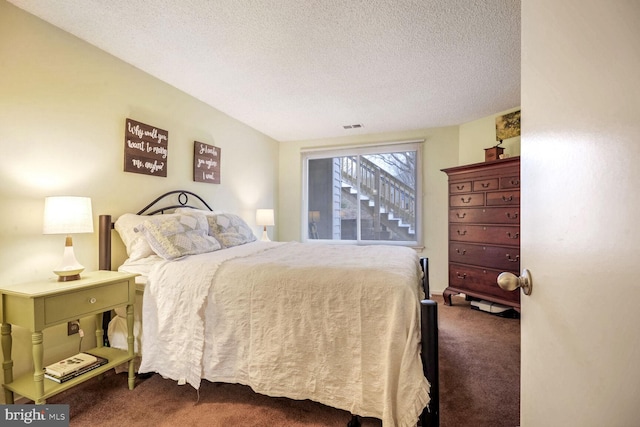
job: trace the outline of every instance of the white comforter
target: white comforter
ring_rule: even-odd
[[[198,387],[202,379],[248,385],[258,393],[300,399],[309,399],[359,415],[380,418],[385,426],[414,426],[420,413],[429,401],[429,385],[424,377],[419,355],[421,294],[418,257],[412,249],[399,247],[328,245],[289,243],[284,244],[257,242],[220,251],[194,256],[171,262],[162,262],[152,269],[144,294],[142,360],[139,372],[157,372],[166,377]]]

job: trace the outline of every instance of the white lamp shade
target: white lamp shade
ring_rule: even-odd
[[[43,234],[62,234],[89,233],[93,233],[93,219],[91,203],[91,199],[87,197],[63,196],[45,197],[43,230]]]
[[[260,226],[274,226],[274,209],[257,209],[256,216],[256,224]]]

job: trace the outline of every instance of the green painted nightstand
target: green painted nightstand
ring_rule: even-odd
[[[4,359],[3,363],[5,396],[6,404],[14,403],[14,392],[32,400],[37,404],[44,404],[47,398],[59,393],[125,362],[129,362],[128,383],[129,389],[133,389],[135,380],[134,368],[133,317],[136,289],[135,280],[136,275],[111,271],[96,271],[83,274],[80,280],[68,282],[57,282],[55,278],[37,282],[0,287],[0,297],[1,345]],[[43,330],[52,326],[66,323],[90,315],[96,315],[96,337],[97,347],[85,351],[108,359],[109,363],[61,384],[44,378],[43,354],[44,356]],[[128,352],[103,346],[102,313],[123,305],[127,306]],[[12,325],[18,325],[31,331],[34,373],[21,376],[13,380],[12,341]]]

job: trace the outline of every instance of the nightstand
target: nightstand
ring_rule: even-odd
[[[134,367],[133,318],[136,288],[135,279],[136,274],[123,273],[111,271],[95,271],[83,274],[80,280],[68,282],[57,282],[55,278],[37,282],[0,287],[0,301],[1,341],[3,356],[5,399],[7,404],[14,403],[14,392],[32,400],[37,404],[44,404],[46,399],[123,363],[129,362],[128,381],[129,389],[133,389],[135,380]],[[43,355],[44,357],[43,330],[49,327],[66,323],[90,315],[96,315],[96,348],[82,351],[109,359],[108,363],[61,384],[44,378]],[[123,305],[127,307],[128,351],[103,346],[102,313]],[[31,331],[34,373],[13,378],[12,343],[12,325],[18,325]]]

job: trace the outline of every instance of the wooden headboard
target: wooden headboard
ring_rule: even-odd
[[[136,213],[138,215],[154,215],[172,211],[177,208],[188,208],[213,210],[202,197],[190,191],[184,190],[174,190],[165,193],[159,196]],[[112,215],[99,215],[99,270],[111,270],[111,257],[112,253],[111,240],[111,232],[114,227],[112,220]],[[195,205],[190,202],[190,196],[195,199],[196,203]]]

